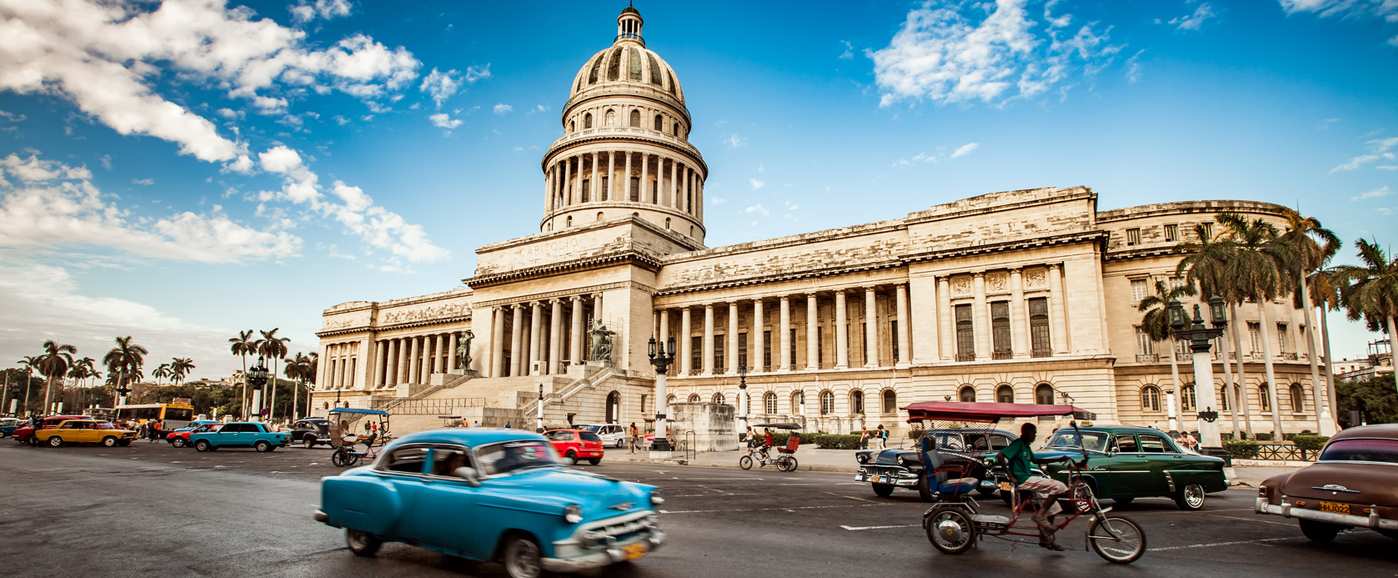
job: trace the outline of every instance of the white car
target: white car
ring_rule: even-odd
[[[582,426],[580,429],[593,432],[600,437],[603,443],[604,447],[624,448],[626,444],[626,428],[618,424],[594,424]]]

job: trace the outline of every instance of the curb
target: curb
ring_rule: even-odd
[[[614,458],[609,461],[615,463],[651,464],[660,465],[739,469],[736,464],[729,464],[709,462],[691,462],[683,459],[671,460],[644,458]],[[799,465],[799,459],[797,471],[807,471],[841,473],[854,473],[853,468],[820,464],[816,465]]]

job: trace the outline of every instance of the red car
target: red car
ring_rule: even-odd
[[[40,429],[56,427],[60,422],[71,420],[90,420],[95,419],[91,416],[85,415],[58,415],[45,417],[40,419]],[[25,425],[25,426],[15,429],[12,435],[17,442],[23,444],[27,443],[32,446],[37,446],[39,441],[34,435],[34,429],[32,425]]]
[[[561,456],[569,459],[575,463],[580,460],[585,459],[594,466],[600,464],[604,455],[603,443],[600,437],[593,432],[582,430],[550,430],[543,434],[550,442],[556,452]]]
[[[190,438],[191,434],[211,431],[215,431],[224,424],[220,422],[207,422],[203,423],[199,423],[190,428],[186,428],[172,432],[166,435],[166,439],[174,448],[183,448],[191,445]]]

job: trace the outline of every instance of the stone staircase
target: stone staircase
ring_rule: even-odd
[[[426,399],[440,391],[457,387],[472,379],[471,374],[443,374],[442,383],[432,386],[408,396],[379,401],[377,399],[373,404],[373,408],[393,413],[395,409],[408,402]]]
[[[613,367],[606,366],[599,369],[588,366],[583,366],[586,372],[584,376],[565,386],[560,390],[556,390],[553,395],[546,397],[542,402],[548,405],[561,406],[578,393],[586,389],[591,389],[604,382],[617,373]],[[536,399],[522,408],[522,415],[527,416],[538,415],[538,405],[540,401]]]

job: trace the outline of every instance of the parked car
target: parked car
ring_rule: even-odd
[[[308,449],[320,444],[330,445],[329,427],[331,423],[325,418],[313,417],[299,420],[291,425],[291,438],[293,443],[300,442]]]
[[[273,451],[277,448],[289,445],[291,433],[270,431],[265,424],[256,422],[231,422],[214,431],[195,433],[190,434],[190,441],[198,451],[213,451],[221,448],[244,447],[251,447],[260,452]]]
[[[186,447],[192,445],[190,441],[190,436],[194,433],[210,432],[215,431],[223,425],[221,422],[206,420],[194,422],[191,427],[183,428],[174,431],[167,434],[166,439],[173,447],[180,448]]]
[[[17,418],[0,418],[0,439],[12,435],[15,430],[27,424],[27,421]]]
[[[136,432],[120,428],[109,422],[89,419],[72,419],[63,421],[40,430],[33,435],[38,439],[51,447],[59,447],[84,443],[101,444],[108,447],[127,446],[136,438]]]
[[[542,434],[548,439],[556,453],[572,463],[584,459],[593,465],[600,464],[605,453],[602,440],[598,435],[590,431],[582,430],[550,430]]]
[[[1173,499],[1179,508],[1185,510],[1198,510],[1204,505],[1206,493],[1222,492],[1230,487],[1224,469],[1224,460],[1183,450],[1165,433],[1151,428],[1118,426],[1110,427],[1079,427],[1088,460],[1083,477],[1099,498],[1110,498],[1118,504],[1127,504],[1137,498],[1165,497]],[[1064,455],[1079,460],[1083,454],[1078,442],[1078,435],[1072,428],[1061,428],[1050,437],[1041,450],[1034,452],[1037,459]],[[1042,465],[1043,470],[1051,477],[1066,482],[1068,478],[1067,465],[1062,463]]]
[[[626,447],[627,432],[625,427],[619,424],[595,424],[582,426],[582,430],[590,431],[597,435],[602,441],[605,447],[614,447],[620,449]]]
[[[656,507],[663,503],[653,487],[561,467],[547,437],[515,429],[451,428],[410,434],[391,443],[371,466],[358,467],[322,480],[321,505],[314,519],[336,528],[345,528],[347,546],[355,555],[372,556],[385,541],[400,541],[467,560],[499,560],[511,578],[534,578],[542,572],[575,572],[637,559],[657,549],[666,537],[659,528]]]
[[[855,481],[870,482],[876,495],[883,497],[890,496],[895,488],[916,489],[922,501],[932,501],[932,495],[925,481],[924,469],[920,453],[916,450],[863,450],[855,453],[859,468]],[[1019,438],[1008,431],[994,430],[961,431],[952,429],[933,429],[923,435],[934,437],[941,454],[945,456],[961,456],[961,460],[954,463],[969,463],[968,477],[976,477],[982,481],[976,487],[983,494],[993,494],[998,487],[995,477],[984,465],[983,461],[986,456],[992,456]]]
[[[33,435],[35,429],[30,425],[22,425],[11,433],[18,443],[27,443],[32,446],[37,446],[40,442],[40,438]],[[71,420],[92,420],[92,416],[80,415],[57,415],[40,418],[40,429],[55,427],[64,421]],[[22,421],[27,422],[30,420],[23,420]]]
[[[1260,485],[1255,505],[1256,513],[1297,519],[1302,533],[1311,540],[1324,543],[1333,540],[1339,532],[1355,528],[1368,528],[1398,540],[1398,423],[1355,427],[1341,431],[1331,438],[1323,449],[1316,463],[1294,472],[1269,478]]]

